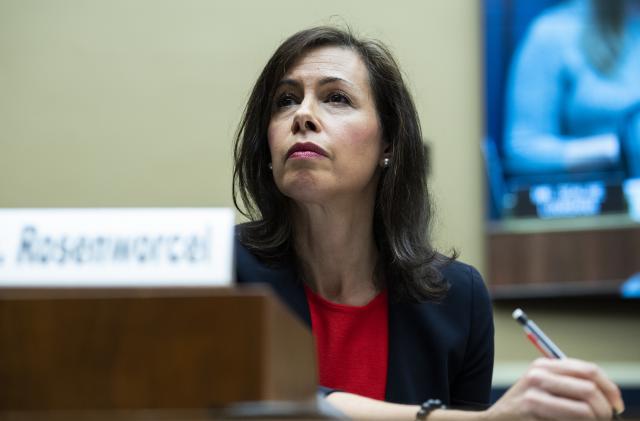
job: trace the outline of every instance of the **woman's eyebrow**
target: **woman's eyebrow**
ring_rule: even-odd
[[[320,86],[336,82],[341,82],[346,84],[352,87],[356,87],[353,83],[345,79],[339,77],[335,77],[331,76],[332,77],[325,77],[319,80],[317,83]],[[289,86],[297,88],[301,86],[300,81],[293,79],[282,79],[277,83],[276,90],[282,86]]]
[[[277,89],[285,85],[294,87],[298,87],[301,86],[300,82],[296,80],[292,79],[282,79],[277,83],[276,88]]]
[[[341,82],[353,87],[355,86],[354,84],[347,80],[339,77],[326,77],[319,80],[318,85],[321,85],[320,86],[336,82]]]

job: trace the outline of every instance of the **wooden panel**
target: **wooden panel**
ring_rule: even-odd
[[[232,402],[269,399],[288,400],[309,400],[315,395],[316,379],[312,338],[307,329],[281,306],[266,290],[241,292],[224,290],[194,291],[192,297],[181,290],[176,297],[168,291],[91,291],[0,291],[0,410],[74,410],[184,408],[207,408]],[[281,360],[292,355],[286,365]]]
[[[595,282],[605,281],[611,284],[617,284],[634,273],[640,271],[640,228],[627,228],[578,231],[529,233],[489,233],[488,238],[489,262],[489,281],[491,285],[585,283],[584,285]]]

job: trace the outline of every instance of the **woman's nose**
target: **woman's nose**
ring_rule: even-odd
[[[314,112],[310,104],[302,104],[302,105],[295,114],[291,130],[293,134],[302,133],[307,131],[318,132],[320,128],[319,122],[318,122]]]
[[[312,131],[317,131],[317,127],[316,123],[315,123],[309,119],[303,119],[305,120],[300,119],[302,120],[295,120],[293,124],[292,131],[295,135],[297,132]]]

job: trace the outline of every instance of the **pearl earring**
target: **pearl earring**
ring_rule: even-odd
[[[273,170],[272,164],[270,161],[268,164],[268,168],[271,170]]]
[[[390,158],[386,157],[383,160],[383,168],[388,168],[390,164]]]

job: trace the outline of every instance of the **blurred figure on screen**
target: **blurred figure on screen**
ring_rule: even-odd
[[[640,139],[628,130],[640,103],[640,0],[570,0],[548,10],[535,20],[514,57],[507,90],[504,150],[508,172],[515,174],[534,174],[590,171],[625,170],[631,176],[640,177]]]

